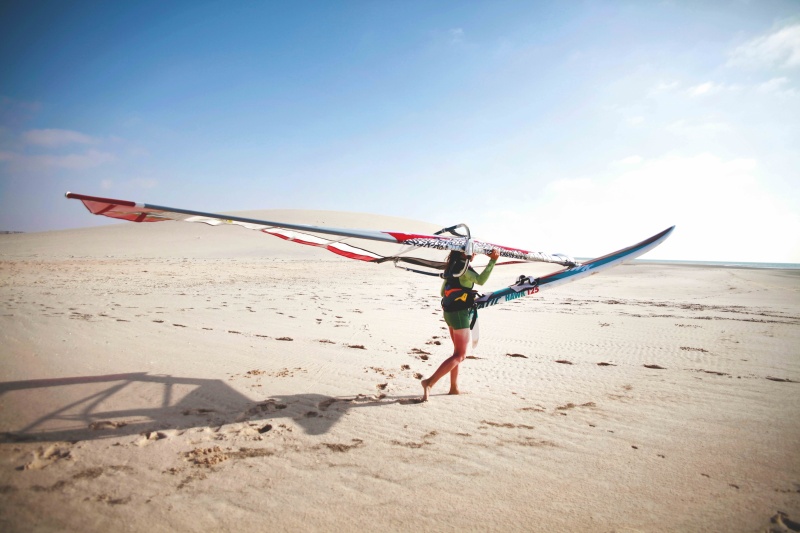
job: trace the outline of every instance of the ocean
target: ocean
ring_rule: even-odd
[[[700,261],[678,260],[659,260],[635,259],[629,263],[676,265],[689,266],[708,266],[730,268],[768,269],[800,270],[800,264],[796,263],[772,263],[750,262],[722,261]]]

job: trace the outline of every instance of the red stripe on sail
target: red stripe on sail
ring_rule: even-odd
[[[376,258],[371,257],[351,252],[345,251],[334,246],[332,245],[324,247],[328,250],[336,254],[352,259],[364,261],[371,262],[376,260]]]
[[[343,249],[336,244],[322,239],[320,243],[303,240],[295,237],[290,237],[284,234],[264,229],[262,232],[275,236],[288,241],[305,245],[323,248],[338,255],[351,259],[370,262],[380,258],[380,256],[374,257]]]
[[[67,198],[78,199],[84,202],[89,201],[98,203],[103,204],[109,204],[132,207],[136,206],[135,202],[125,200],[121,200],[98,197],[91,196],[73,193],[67,193],[66,196]]]

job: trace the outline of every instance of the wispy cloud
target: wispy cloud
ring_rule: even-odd
[[[462,44],[464,41],[464,30],[461,28],[453,28],[448,31],[448,33],[450,44]]]
[[[686,93],[693,97],[698,97],[716,94],[726,91],[736,91],[741,88],[737,85],[730,85],[708,81],[698,85],[688,88]]]
[[[776,30],[766,35],[755,38],[739,46],[732,53],[727,65],[733,66],[794,68],[800,66],[800,23]]]
[[[158,180],[153,178],[138,178],[132,180],[131,184],[137,188],[146,189],[150,189],[154,188],[158,186]]]
[[[8,137],[5,141],[5,149],[0,154],[0,162],[13,174],[33,175],[55,169],[81,171],[109,164],[118,160],[117,150],[106,141],[74,130],[60,129],[31,129]]]
[[[773,78],[760,84],[757,88],[759,92],[784,96],[793,96],[798,94],[796,89],[787,86],[789,80],[785,77],[780,77],[778,78]]]
[[[641,156],[633,155],[613,162],[614,164],[619,165],[626,166],[637,165],[643,162],[645,160]]]
[[[117,181],[107,178],[100,181],[100,186],[103,190],[108,191],[112,190],[121,186],[126,188],[141,189],[151,189],[158,186],[158,180],[153,178],[136,178],[128,180]]]
[[[731,125],[723,121],[707,120],[695,120],[679,119],[667,125],[665,129],[671,133],[679,136],[696,138],[712,136],[724,132],[731,130]]]
[[[76,131],[59,129],[38,129],[26,131],[22,135],[22,140],[27,144],[51,148],[65,146],[75,144],[95,144],[98,140],[88,135]]]
[[[85,170],[116,161],[117,157],[112,153],[91,149],[83,152],[62,155],[44,154],[38,154],[34,155],[10,152],[3,152],[0,156],[0,160],[9,163],[16,171],[36,172],[49,169]]]
[[[657,96],[661,94],[668,93],[676,90],[680,87],[680,83],[677,81],[661,81],[650,89],[647,96]]]

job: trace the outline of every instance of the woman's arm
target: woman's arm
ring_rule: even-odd
[[[490,260],[486,267],[479,275],[474,272],[469,270],[458,281],[482,285],[487,281],[499,256],[499,252],[496,250],[491,250],[493,251],[489,254]]]

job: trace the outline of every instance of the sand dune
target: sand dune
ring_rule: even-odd
[[[2,349],[0,372],[0,527],[4,531],[56,530],[97,531],[126,527],[135,531],[453,531],[792,531],[800,512],[800,272],[630,264],[549,292],[481,312],[481,342],[460,370],[462,396],[448,396],[441,382],[428,403],[418,404],[420,376],[428,376],[452,350],[438,309],[438,280],[383,266],[360,263],[242,229],[167,222],[20,235],[0,235],[0,285]],[[431,231],[434,225],[332,212],[249,213],[313,224]],[[499,288],[532,269],[497,268],[486,288]]]

